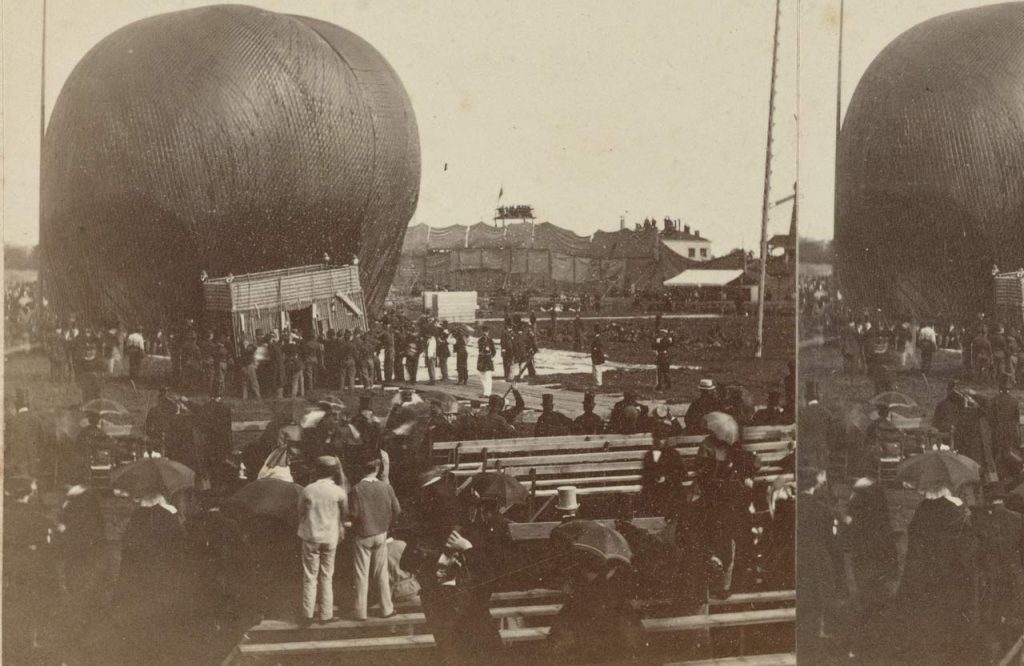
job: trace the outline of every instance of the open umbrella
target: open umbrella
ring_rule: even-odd
[[[720,440],[728,444],[734,444],[739,438],[739,426],[733,417],[723,412],[716,412],[708,413],[704,418],[705,427],[715,435]]]
[[[980,464],[969,458],[951,451],[928,451],[912,457],[902,462],[897,469],[897,478],[910,484],[919,490],[932,490],[945,487],[953,491],[965,483],[980,481]]]
[[[505,473],[497,472],[483,472],[473,476],[470,485],[471,490],[482,499],[496,499],[503,510],[517,504],[525,505],[529,498],[528,491],[519,481]]]
[[[111,477],[112,485],[116,488],[129,492],[132,496],[141,496],[158,492],[168,498],[175,492],[183,488],[194,486],[195,474],[191,469],[180,463],[164,458],[145,458],[115,470]]]
[[[876,395],[870,400],[870,404],[876,406],[883,405],[890,408],[899,407],[910,408],[919,407],[914,399],[903,393],[896,391],[886,391]]]
[[[598,522],[590,520],[572,520],[559,525],[552,530],[550,536],[552,544],[559,548],[566,548],[583,551],[600,557],[606,561],[616,559],[630,564],[632,557],[632,552],[625,538],[618,532],[612,528]]]
[[[246,485],[228,499],[226,503],[254,515],[293,517],[297,515],[297,510],[303,489],[299,484],[275,478],[261,478]]]

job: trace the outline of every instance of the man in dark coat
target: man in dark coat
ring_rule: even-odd
[[[1024,516],[1005,507],[1006,494],[1000,487],[989,492],[989,504],[980,509],[973,518],[978,539],[980,562],[980,617],[993,661],[999,659],[1020,636],[1024,627]]]
[[[515,361],[520,368],[524,367],[529,377],[536,377],[536,372],[534,364],[534,359],[538,349],[536,338],[535,327],[524,327],[517,337],[517,353]]]
[[[623,399],[615,403],[611,411],[607,425],[607,432],[618,434],[634,434],[640,431],[640,420],[643,411],[634,391],[626,390],[623,395]]]
[[[582,344],[584,329],[584,325],[578,310],[574,317],[573,321],[574,351],[578,352],[582,351]]]
[[[689,405],[684,419],[686,426],[686,432],[694,434],[702,434],[707,432],[704,423],[704,417],[708,414],[719,409],[719,402],[716,396],[716,387],[714,381],[710,379],[701,379],[699,385],[699,397]]]
[[[826,663],[827,646],[821,637],[831,618],[829,613],[838,606],[837,576],[834,567],[836,546],[833,529],[834,521],[832,510],[825,500],[819,496],[823,488],[823,476],[814,468],[798,468],[797,532],[800,536],[797,540],[797,636],[801,651],[801,659],[806,659],[808,663]]]
[[[18,389],[16,393],[15,406],[16,412],[5,425],[5,445],[4,470],[7,475],[35,477],[42,472],[40,465],[40,460],[49,457],[53,463],[52,456],[43,455],[46,440],[40,419],[29,407],[27,396],[24,390]],[[51,465],[49,469],[51,483],[53,469]]]
[[[832,415],[820,402],[820,395],[817,383],[812,381],[807,383],[805,396],[807,404],[798,412],[800,445],[798,450],[799,466],[828,470],[831,448],[837,440],[836,427]]]
[[[478,349],[477,370],[480,374],[481,382],[483,386],[483,395],[488,398],[491,394],[492,388],[492,378],[494,369],[494,365],[493,361],[496,351],[494,343],[490,336],[489,330],[487,326],[483,326],[478,341]]]
[[[384,330],[381,335],[381,340],[383,348],[383,373],[385,382],[391,382],[394,378],[395,349],[396,345],[395,335],[389,322],[384,325]]]
[[[468,351],[464,331],[458,330],[455,334],[454,349],[456,357],[457,384],[462,385],[467,385],[468,381]]]
[[[653,348],[655,356],[655,367],[657,380],[655,390],[658,391],[671,389],[670,365],[670,351],[675,342],[673,337],[666,328],[661,328],[654,339]]]
[[[24,476],[12,476],[5,481],[3,511],[3,648],[3,663],[37,663],[35,649],[39,645],[46,616],[60,597],[55,555],[51,544],[56,533],[55,526],[38,510],[35,500],[37,489],[34,479]]]
[[[604,430],[604,423],[602,418],[594,413],[595,401],[595,397],[593,393],[588,391],[584,394],[583,405],[583,414],[576,418],[573,423],[573,434],[580,435],[592,435],[601,434]]]
[[[500,338],[500,345],[504,377],[507,382],[512,380],[514,372],[514,362],[518,341],[510,319],[506,319],[504,328]]]
[[[573,424],[572,420],[560,412],[554,411],[553,394],[546,393],[542,395],[542,413],[538,418],[534,430],[534,437],[564,436],[572,433]]]
[[[107,583],[103,566],[106,548],[104,520],[100,505],[99,493],[84,483],[74,485],[68,489],[61,510],[60,522],[63,527],[60,542],[60,557],[63,568],[63,578],[67,593],[63,621],[61,625],[61,641],[69,656],[79,654],[102,616]]]
[[[478,439],[485,440],[510,438],[516,436],[516,431],[507,415],[509,410],[504,409],[504,402],[500,396],[491,394],[487,413],[477,418],[475,424],[475,428]]]
[[[931,423],[932,427],[945,435],[950,436],[954,427],[959,423],[964,406],[963,396],[959,392],[959,386],[955,380],[951,380],[948,384],[946,397],[937,404]]]
[[[907,552],[898,594],[899,616],[905,620],[904,630],[896,633],[904,638],[905,663],[944,665],[977,663],[977,600],[975,594],[977,575],[977,549],[969,515],[961,500],[952,496],[946,488],[928,493],[916,509],[907,529]],[[804,541],[801,527],[799,543]]]
[[[382,438],[383,425],[381,420],[373,413],[371,396],[360,395],[359,412],[351,421],[352,426],[356,429],[365,448],[375,453],[380,449]]]
[[[214,397],[198,408],[197,418],[200,431],[203,437],[202,460],[202,472],[213,481],[215,477],[213,471],[219,468],[232,452],[232,411],[230,406],[223,401],[220,395]]]
[[[784,425],[786,421],[780,402],[781,397],[778,391],[770,391],[768,395],[767,406],[756,411],[751,420],[751,425],[758,426],[771,426]]]
[[[323,382],[322,373],[325,369],[325,345],[311,330],[306,333],[307,337],[302,344],[301,356],[303,363],[304,381],[306,392],[312,391]]]
[[[653,448],[645,452],[641,466],[641,478],[640,505],[645,515],[662,516],[673,516],[682,484],[686,477],[686,469],[681,456],[675,448],[669,445],[661,435],[655,434],[653,440]]]
[[[437,340],[436,346],[438,367],[440,371],[440,376],[442,381],[448,381],[448,360],[451,354],[449,339],[449,333],[447,329],[447,322],[443,322],[437,328],[436,334]]]
[[[339,367],[339,390],[354,390],[356,378],[356,348],[353,342],[351,332],[346,329],[343,333],[340,340],[337,345],[337,359]]]
[[[992,451],[1001,479],[1015,480],[1020,477],[1021,469],[1020,443],[1019,439],[1020,407],[1018,400],[1009,393],[1010,379],[1004,374],[1000,378],[999,394],[988,403],[988,417],[991,433]]]

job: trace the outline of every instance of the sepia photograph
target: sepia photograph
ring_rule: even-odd
[[[850,49],[834,230],[830,215],[831,132],[840,7],[796,0],[645,0],[638,2],[255,0],[246,5],[184,0],[2,0],[4,269],[2,659],[4,665],[295,664],[795,664],[804,647],[796,602],[798,494],[814,514],[810,547],[826,552],[809,645],[830,659],[867,658],[865,627],[846,611],[865,598],[864,617],[893,605],[883,586],[896,571],[897,531],[886,570],[865,574],[856,549],[848,590],[836,534],[872,537],[880,522],[861,525],[862,476],[875,484],[873,520],[905,526],[921,497],[899,483],[953,475],[919,504],[941,506],[923,533],[916,596],[901,617],[952,651],[971,579],[950,575],[959,558],[946,544],[974,539],[973,572],[1018,559],[991,587],[970,645],[987,654],[1008,650],[1020,629],[1015,593],[1024,528],[1011,509],[1018,429],[1003,427],[1012,394],[1021,314],[1020,233],[1015,236],[1014,47],[1024,13],[1014,5],[962,14],[900,38],[865,73],[875,44],[928,17],[904,8],[850,10]],[[813,379],[839,427],[866,427],[870,439],[824,439],[797,465],[797,386]],[[806,174],[818,207],[803,240],[818,277],[797,276]],[[972,449],[991,409],[991,466]],[[930,326],[933,364],[921,368],[915,351]],[[954,378],[949,406],[932,422],[932,402]],[[838,349],[851,334],[860,346],[846,365]],[[901,343],[902,364],[878,361]],[[886,432],[883,457],[866,451]],[[798,342],[812,359],[797,371]],[[807,142],[799,110],[813,115]],[[982,480],[999,471],[998,493]]]
[[[852,0],[816,7],[801,16],[806,25],[832,25],[808,39],[801,63],[805,103],[800,138],[808,168],[803,170],[799,254],[799,426],[802,446],[798,466],[798,660],[800,664],[1024,664],[1024,459],[1020,400],[1024,394],[1024,204],[1020,76],[1024,62],[1024,5],[940,0],[899,3]]]

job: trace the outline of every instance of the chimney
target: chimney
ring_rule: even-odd
[[[667,232],[671,232],[672,230],[672,220],[666,217],[663,221],[664,225],[664,231]]]
[[[620,217],[620,231],[625,229],[625,216],[623,215],[621,216]]]
[[[684,233],[689,234],[690,232],[690,226],[688,225],[684,225]]]

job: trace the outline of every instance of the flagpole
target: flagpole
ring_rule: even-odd
[[[767,275],[768,251],[768,224],[774,116],[779,39],[781,7],[781,0],[776,0],[769,101],[768,123],[767,132],[761,228],[760,268],[758,304],[757,345],[755,357],[762,358],[764,350],[764,323]]]
[[[47,0],[42,1],[41,46],[40,89],[40,116],[39,139],[39,171],[38,226],[41,242],[43,210],[43,151],[46,121],[46,100],[45,96],[46,76],[46,34]],[[37,280],[41,298],[45,296],[45,269],[46,261],[40,256],[40,269]]]

